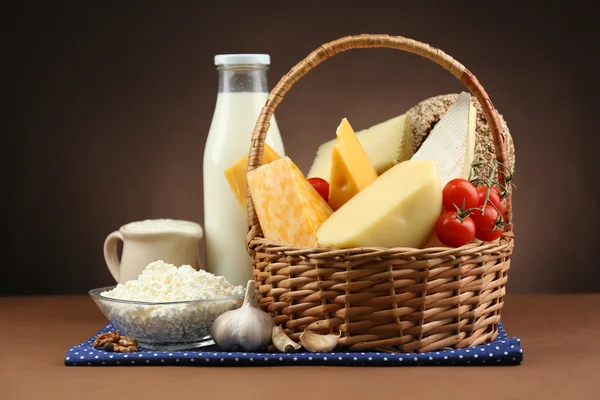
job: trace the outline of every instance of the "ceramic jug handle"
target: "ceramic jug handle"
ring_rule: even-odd
[[[120,261],[117,253],[117,249],[118,241],[123,241],[123,236],[119,231],[115,231],[108,235],[104,243],[104,256],[106,264],[113,277],[117,283],[119,282],[120,272]]]

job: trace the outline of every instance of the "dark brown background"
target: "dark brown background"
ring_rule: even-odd
[[[218,2],[206,6],[194,1],[100,2],[89,1],[30,6],[5,11],[7,101],[3,137],[4,189],[2,193],[5,234],[1,294],[58,293],[83,293],[88,289],[113,283],[101,256],[104,236],[126,222],[146,218],[168,217],[202,221],[202,154],[214,106],[217,78],[213,63],[213,54],[235,52],[265,52],[273,56],[269,78],[271,86],[292,66],[320,44],[342,36],[364,32],[398,34],[427,42],[446,51],[471,69],[486,88],[511,129],[517,147],[517,190],[514,197],[517,241],[509,284],[510,292],[600,291],[600,270],[594,249],[598,244],[598,192],[595,158],[598,128],[593,113],[597,66],[594,55],[599,41],[590,10],[547,2],[541,8],[528,3],[439,1],[362,2],[358,7],[347,2]],[[459,82],[433,63],[412,55],[389,50],[361,50],[343,54],[321,65],[293,89],[276,113],[288,153],[306,173],[319,143],[332,136],[340,118],[347,116],[357,130],[403,112],[429,96],[463,90]]]

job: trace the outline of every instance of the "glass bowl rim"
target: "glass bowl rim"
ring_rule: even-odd
[[[92,298],[100,301],[134,305],[158,306],[163,305],[176,305],[197,304],[214,303],[222,301],[230,300],[243,299],[245,295],[245,292],[238,295],[210,299],[189,300],[177,301],[166,301],[157,302],[139,301],[118,299],[104,296],[101,295],[102,292],[114,289],[116,285],[102,287],[89,290],[88,293]],[[255,290],[255,294],[259,291]]]

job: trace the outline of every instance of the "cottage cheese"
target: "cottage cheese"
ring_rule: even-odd
[[[228,297],[243,294],[244,290],[243,286],[234,286],[221,276],[217,276],[203,270],[197,271],[189,265],[184,265],[180,267],[160,261],[156,261],[148,265],[136,280],[129,281],[124,284],[118,284],[114,289],[101,293],[102,296],[123,300],[153,302],[166,302],[200,300],[205,300]]]
[[[227,311],[241,306],[244,287],[230,284],[225,278],[201,270],[197,271],[188,265],[177,267],[159,260],[148,265],[136,280],[129,281],[101,294],[106,300],[97,301],[100,308],[118,330],[124,335],[135,337],[142,346],[157,349],[171,349],[195,347],[198,342],[208,339],[213,322],[218,316]],[[109,299],[147,302],[147,304],[114,302]],[[197,302],[167,304],[171,302],[193,301]]]

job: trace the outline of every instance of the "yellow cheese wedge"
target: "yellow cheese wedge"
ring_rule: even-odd
[[[254,205],[265,238],[275,241],[299,246],[316,247],[316,232],[319,227],[333,212],[331,208],[307,180],[302,173],[288,156],[260,167],[248,173],[248,182]]]
[[[346,118],[344,118],[338,127],[336,132],[337,136],[337,141],[332,150],[332,164],[329,183],[329,203],[334,210],[339,208],[354,196],[377,179],[378,175],[374,168]]]
[[[232,191],[237,198],[241,206],[246,210],[247,186],[247,178],[246,180],[248,165],[248,154],[243,155],[237,162],[224,171],[225,176],[228,181]],[[262,165],[264,165],[281,158],[281,156],[275,152],[272,148],[265,143],[264,148],[263,160]]]
[[[471,97],[467,92],[462,92],[456,101],[441,118],[419,149],[410,160],[421,160],[430,159],[434,161],[439,171],[442,187],[451,180],[457,178],[468,178],[474,158],[475,150],[476,109],[471,101]]]
[[[403,114],[356,132],[356,136],[378,174],[381,174],[393,166],[400,162],[410,159],[413,154],[413,139],[411,131],[411,120],[409,115]],[[307,175],[308,178],[313,177],[319,177],[328,181],[330,176],[332,161],[332,150],[338,139],[332,139],[320,145],[312,165]]]
[[[345,248],[369,246],[380,247],[403,247],[420,248],[426,244],[434,229],[436,221],[441,212],[442,192],[439,174],[434,162],[430,160],[414,161],[409,160],[396,165],[383,174],[373,183],[360,192],[334,213],[321,225],[317,232],[317,240],[320,246],[335,248]]]

